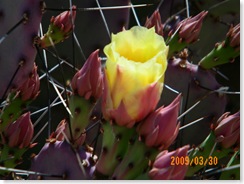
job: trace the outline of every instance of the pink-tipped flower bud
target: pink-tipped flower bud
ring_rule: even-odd
[[[20,90],[20,95],[22,100],[25,101],[29,100],[33,100],[39,95],[40,83],[39,76],[37,72],[37,67],[34,63],[34,66],[32,72],[29,77],[18,90],[19,92]]]
[[[101,61],[98,55],[99,50],[95,50],[89,57],[86,61],[82,68],[77,72],[73,78],[71,83],[73,91],[86,99],[90,99],[88,98],[93,97],[96,99],[100,98],[101,94],[102,94],[103,84],[103,77],[101,69]]]
[[[179,131],[179,127],[180,125],[177,121],[179,111],[181,95],[178,95],[172,103],[165,107],[162,107],[153,112],[143,121],[138,125],[137,130],[137,131],[141,137],[145,142],[146,145],[150,147],[157,147],[161,150],[163,149],[167,149],[173,142],[177,136]]]
[[[158,10],[156,10],[152,15],[151,17],[146,19],[145,27],[150,28],[155,27],[155,32],[160,35],[163,36],[163,25],[161,21],[161,16]]]
[[[33,125],[30,118],[30,112],[27,112],[21,116],[14,122],[9,125],[8,126],[5,131],[4,133],[8,144],[11,147],[25,148],[29,146],[30,146],[31,139],[32,139],[34,131]]]
[[[58,125],[55,131],[55,132],[52,133],[50,137],[50,139],[54,139],[58,141],[63,141],[65,139],[64,135],[65,137],[67,127],[67,123],[66,120],[62,120]]]
[[[240,138],[240,111],[239,111],[231,116],[229,112],[224,113],[218,120],[217,119],[215,130],[214,128],[214,132],[216,136],[217,141],[221,143],[221,145],[225,148],[229,148],[237,143]]]
[[[240,24],[236,25],[235,27],[231,27],[227,34],[227,39],[229,36],[230,40],[230,46],[236,48],[238,50],[240,50]]]
[[[64,41],[64,40],[68,38],[74,29],[74,23],[76,15],[76,6],[73,5],[72,7],[72,11],[67,11],[63,12],[55,17],[53,16],[51,17],[50,22],[50,24],[47,33],[42,36],[41,38],[36,40],[37,43],[40,47],[45,48]]]
[[[167,151],[169,150],[165,150],[159,153],[156,158],[153,164],[152,168],[149,172],[149,177],[154,180],[183,180],[186,174],[188,168],[188,164],[187,163],[181,164],[177,164],[173,165],[172,163],[172,159],[181,159],[183,158],[185,162],[190,161],[186,159],[187,157],[188,159],[187,154],[189,148],[189,144],[185,146],[177,149],[177,150],[170,152]]]
[[[197,41],[198,38],[202,27],[202,23],[204,18],[207,14],[209,12],[205,11],[203,11],[197,15],[196,16],[187,18],[181,21],[178,25],[175,30],[177,30],[179,27],[179,36],[182,41],[184,41],[189,44],[194,42]],[[172,32],[168,33],[171,34],[172,34]]]
[[[60,30],[62,32],[67,36],[71,33],[74,28],[74,24],[73,23],[75,19],[76,15],[76,7],[74,4],[72,7],[72,14],[71,16],[71,11],[67,11],[63,12],[57,16],[56,17],[52,16],[50,21],[53,25],[58,27]]]
[[[63,140],[68,139],[68,141],[72,143],[73,146],[78,146],[76,147],[82,146],[85,141],[86,137],[85,130],[84,130],[78,135],[75,134],[75,132],[72,132],[72,137],[70,133],[68,124],[66,120],[62,120],[58,125],[55,131],[51,134],[50,139],[51,140],[53,139],[59,141],[65,141]]]

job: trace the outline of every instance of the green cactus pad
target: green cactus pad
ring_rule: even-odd
[[[112,176],[112,179],[127,180],[135,179],[139,176],[146,173],[148,171],[149,163],[155,158],[158,153],[159,152],[155,149],[147,147],[145,144],[137,139],[134,143],[130,144],[127,152],[120,164],[117,166]]]
[[[91,112],[95,104],[91,104],[89,101],[82,97],[76,95],[72,95],[69,99],[69,106],[71,114],[70,117],[70,124],[71,128],[72,136],[74,139],[78,138],[87,126],[89,124],[90,120],[89,117],[90,119]]]
[[[25,109],[26,107],[29,103],[29,101],[25,102],[19,97],[15,97],[14,94],[11,94],[7,101],[7,105],[4,107],[0,113],[0,132],[3,132],[4,130],[10,123],[15,121],[22,113]]]
[[[171,58],[174,54],[179,52],[184,49],[188,44],[189,46],[189,44],[180,39],[179,35],[177,34],[178,33],[174,34],[166,40],[167,45],[169,46],[168,57],[169,58]]]
[[[240,167],[237,168],[225,171],[223,171],[219,179],[222,180],[240,180]],[[226,167],[226,168],[230,168],[230,166],[234,166],[240,164],[240,151],[237,151],[231,158],[228,163]]]
[[[19,164],[21,163],[21,158],[24,153],[27,149],[25,148],[19,149],[21,148],[12,148],[10,147],[6,144],[4,144],[1,150],[0,159],[1,166],[8,168],[14,168]],[[5,175],[10,172],[8,171],[1,170],[0,173],[0,175]]]
[[[232,152],[232,149],[226,149],[222,148],[219,150],[220,149],[216,149],[216,137],[214,134],[214,132],[211,132],[207,138],[203,141],[201,145],[192,151],[189,155],[189,159],[190,161],[188,169],[186,176],[192,176],[198,171],[203,168],[205,168],[209,166],[216,166],[219,164],[219,160],[224,157],[228,156],[228,154]]]
[[[114,171],[116,167],[123,159],[129,145],[130,138],[135,134],[135,130],[133,129],[129,129],[115,125],[111,125],[109,122],[107,122],[103,124],[103,132],[104,130],[102,149],[101,155],[99,156],[99,160],[96,166],[96,170],[97,176],[95,177],[99,177],[102,175],[107,176],[107,177],[111,176]]]
[[[228,45],[229,41],[229,39],[226,40],[226,41],[221,44],[219,44],[208,54],[199,62],[199,66],[205,69],[210,69],[216,66],[228,63],[233,62],[236,57],[240,55],[240,51]]]

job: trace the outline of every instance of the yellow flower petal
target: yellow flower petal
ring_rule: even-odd
[[[166,70],[167,66],[167,58],[168,48],[165,44],[163,37],[156,34],[154,28],[148,29],[144,27],[135,26],[129,30],[121,32],[115,35],[112,35],[112,42],[105,47],[104,51],[107,57],[105,72],[107,78],[109,90],[111,94],[113,108],[115,109],[118,108],[122,101],[126,106],[128,110],[129,114],[136,114],[136,111],[138,111],[138,92],[142,92],[147,89],[150,85],[156,82],[163,83],[164,79],[164,74]],[[161,94],[162,89],[158,92]]]

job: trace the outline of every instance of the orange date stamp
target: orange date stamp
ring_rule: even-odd
[[[182,157],[175,156],[171,156],[171,163],[170,163],[172,166],[177,165],[184,165],[195,166],[199,165],[204,166],[210,165],[209,166],[217,165],[218,163],[218,157],[214,156],[210,156],[206,158],[202,156],[196,156],[192,158],[191,158],[188,156],[180,156]]]

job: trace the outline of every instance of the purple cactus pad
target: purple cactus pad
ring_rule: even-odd
[[[187,128],[183,130],[185,135],[188,135],[184,137],[184,144],[190,143],[197,144],[201,143],[208,134],[209,134],[211,121],[212,121],[214,117],[215,121],[225,110],[227,103],[227,97],[224,93],[211,92],[219,89],[222,87],[217,81],[214,73],[210,70],[205,70],[199,67],[198,65],[192,64],[186,60],[178,58],[173,58],[175,59],[170,60],[168,66],[165,76],[165,84],[176,90],[181,93],[183,97],[183,101],[181,113],[183,113],[201,99],[201,102],[195,107],[184,117],[180,119],[181,125],[186,124],[187,124],[200,118],[206,117],[194,126]],[[162,98],[160,103],[166,105],[173,101],[173,99],[178,95],[167,89],[163,90]]]
[[[70,144],[65,141],[55,141],[57,142],[46,143],[39,153],[39,154],[34,157],[30,170],[33,171],[45,174],[41,176],[39,175],[30,175],[29,179],[34,180],[34,179],[53,180],[63,179],[68,180],[77,180],[92,179],[93,174],[95,169],[95,163],[91,153],[86,152],[84,148],[81,148],[77,150],[80,160],[82,166],[80,166],[78,162],[77,155],[72,148]]]
[[[0,85],[0,99],[5,97],[6,93],[13,88],[15,89],[21,86],[28,77],[31,72],[33,68],[34,62],[36,55],[36,49],[34,45],[34,39],[37,35],[42,16],[44,4],[42,0],[20,0],[16,1],[2,0],[0,2],[0,28],[0,76],[1,80]]]

